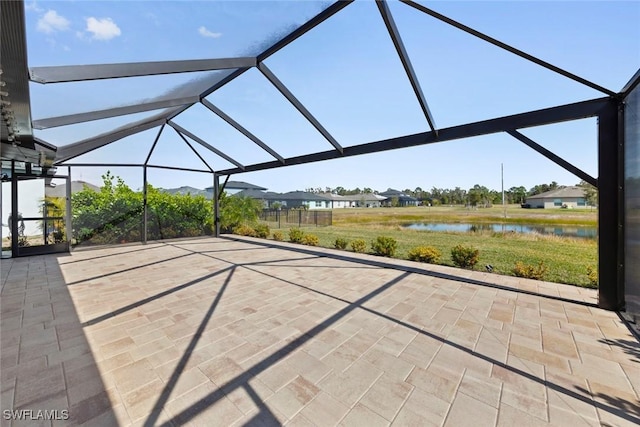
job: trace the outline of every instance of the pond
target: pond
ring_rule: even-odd
[[[597,238],[597,227],[579,226],[546,225],[540,224],[535,225],[519,224],[509,224],[487,223],[480,224],[462,223],[413,223],[402,226],[405,228],[417,230],[440,231],[468,232],[481,231],[504,232],[527,233],[535,233],[560,236],[593,239]]]

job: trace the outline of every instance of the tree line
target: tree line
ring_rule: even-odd
[[[452,204],[477,206],[478,205],[502,204],[502,191],[490,189],[485,186],[476,184],[467,190],[460,187],[451,188],[439,188],[434,186],[430,190],[417,187],[413,190],[408,188],[403,190],[404,193],[419,200],[424,203],[448,205]],[[504,191],[505,204],[521,204],[525,203],[526,198],[549,191],[566,187],[557,183],[555,180],[550,183],[545,183],[536,185],[527,190],[524,186],[514,186]],[[330,193],[340,195],[377,194],[381,193],[368,187],[349,189],[339,186],[334,188],[327,187],[308,188],[304,191],[315,193]],[[588,205],[597,205],[597,189],[584,181],[575,185],[585,188],[585,198]]]

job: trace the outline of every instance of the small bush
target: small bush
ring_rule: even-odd
[[[268,238],[270,231],[269,226],[265,224],[258,224],[254,226],[256,237],[263,238]]]
[[[397,242],[393,237],[378,236],[375,240],[371,242],[371,247],[374,254],[387,257],[393,257],[397,248]]]
[[[598,287],[598,269],[590,266],[588,266],[587,269],[587,276],[591,287]]]
[[[291,228],[289,231],[289,241],[293,243],[302,243],[304,232],[298,228]]]
[[[454,264],[459,267],[466,268],[473,268],[477,263],[479,259],[479,250],[473,247],[468,247],[461,245],[456,245],[451,251],[451,257]]]
[[[424,246],[419,246],[410,250],[408,254],[408,259],[414,261],[430,263],[437,263],[441,256],[441,252],[437,249],[432,247]]]
[[[360,253],[364,253],[366,250],[366,241],[362,239],[357,239],[351,242],[351,249],[355,252]]]
[[[284,240],[284,236],[282,232],[280,231],[274,231],[273,234],[273,240],[278,241],[282,241]]]
[[[313,234],[304,234],[302,238],[302,244],[310,246],[318,246],[319,242],[319,237]]]
[[[515,276],[520,277],[539,280],[542,280],[547,270],[547,266],[541,260],[537,266],[526,264],[519,261],[515,265],[514,270],[512,270]]]
[[[233,229],[233,233],[238,235],[256,237],[256,230],[252,227],[248,225],[244,224],[237,226]]]
[[[346,249],[348,245],[348,241],[346,239],[342,238],[336,238],[334,243],[334,247],[337,249],[345,250]]]

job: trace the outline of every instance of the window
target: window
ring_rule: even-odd
[[[321,208],[322,207],[323,203],[322,201],[315,201],[315,207]]]
[[[562,205],[562,200],[560,199],[554,199],[554,206],[556,206],[561,207]]]
[[[578,198],[577,202],[577,206],[584,206],[582,207],[586,206],[586,203],[584,198]]]

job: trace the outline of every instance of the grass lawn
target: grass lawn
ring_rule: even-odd
[[[524,209],[517,205],[507,205],[505,210],[502,206],[496,206],[489,208],[470,209],[463,206],[412,207],[394,208],[367,208],[333,209],[333,225],[354,224],[369,224],[373,223],[390,225],[411,222],[439,222],[460,223],[464,222],[485,223],[528,224],[569,225],[597,226],[597,210],[592,208],[582,209]]]
[[[548,267],[544,280],[581,286],[591,286],[587,273],[587,267],[597,268],[597,240],[528,234],[480,232],[469,233],[423,231],[404,229],[399,225],[408,222],[465,222],[484,223],[495,222],[529,224],[554,224],[596,226],[597,210],[563,210],[525,209],[509,206],[505,220],[502,207],[473,210],[468,210],[463,207],[433,207],[397,208],[333,209],[333,227],[306,227],[303,231],[317,235],[320,246],[334,248],[335,238],[344,238],[350,242],[356,239],[364,239],[367,243],[367,250],[371,252],[371,241],[380,236],[393,237],[399,243],[395,257],[406,259],[409,250],[417,246],[432,246],[441,252],[440,264],[454,266],[451,257],[451,249],[458,244],[475,247],[480,250],[480,260],[476,268],[484,270],[487,264],[492,265],[496,274],[514,275],[512,271],[517,261],[537,266],[541,260]],[[288,228],[282,228],[283,236],[288,240]]]

